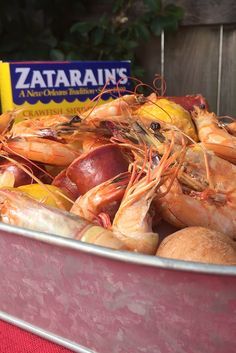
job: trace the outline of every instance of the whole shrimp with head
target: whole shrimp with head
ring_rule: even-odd
[[[48,206],[35,200],[27,195],[23,192],[9,188],[0,188],[0,216],[2,222],[16,226],[53,235],[57,235],[98,245],[112,248],[118,250],[128,250],[128,248],[123,242],[116,238],[112,232],[77,216],[68,212],[60,210],[56,208]]]
[[[99,127],[104,122],[112,122],[114,125],[128,127],[136,122],[139,122],[147,128],[153,123],[159,124],[163,134],[168,138],[171,136],[167,133],[175,131],[176,143],[178,134],[180,145],[184,134],[179,131],[183,131],[188,137],[186,141],[197,141],[197,136],[194,125],[192,121],[190,113],[181,106],[167,99],[158,99],[155,93],[153,93],[146,97],[144,95],[133,93],[135,94],[125,95],[110,102],[100,105],[96,105],[91,109],[80,113],[81,120],[80,127],[86,126],[95,126]]]
[[[206,148],[215,152],[218,156],[227,160],[232,163],[236,164],[236,135],[229,133],[235,129],[235,123],[232,122],[229,129],[220,126],[219,120],[215,114],[209,112],[204,108],[195,107],[195,109],[192,114],[192,117],[196,125],[200,141],[203,143]]]
[[[171,144],[166,145],[166,149],[157,165],[155,164],[156,150],[153,155],[151,149],[148,150],[149,158],[145,162],[143,168],[142,167],[137,176],[135,172],[136,163],[134,162],[132,175],[119,209],[116,214],[112,225],[112,229],[115,235],[131,249],[134,251],[150,254],[154,254],[157,248],[159,235],[152,230],[152,218],[149,212],[151,204],[156,194],[157,189],[159,189],[166,177],[168,178],[176,172],[176,162],[178,156],[181,160],[181,156],[184,152],[184,150],[173,152],[174,138]],[[145,169],[145,175],[143,175]]]
[[[159,198],[157,202],[160,208],[160,211],[164,219],[168,222],[179,228],[183,228],[187,226],[200,226],[212,229],[226,234],[232,238],[236,238],[236,166],[225,160],[218,157],[212,152],[206,150],[204,146],[198,145],[188,147],[186,153],[185,159],[176,179],[171,186],[168,180],[161,186],[161,192],[169,191],[163,198]]]
[[[88,124],[86,125],[98,126],[104,121],[112,121],[118,123],[127,121],[128,118],[132,119],[133,112],[141,106],[146,100],[143,95],[133,94],[129,94],[131,95],[126,95],[122,96],[102,105],[98,105],[99,101],[95,101],[95,103],[93,107],[79,114],[82,120],[82,122]]]
[[[80,154],[78,150],[71,145],[68,144],[65,138],[60,137],[56,129],[56,125],[65,124],[70,119],[62,115],[50,116],[46,116],[35,119],[27,119],[12,125],[18,113],[13,113],[6,115],[6,113],[0,116],[0,131],[2,131],[1,138],[1,149],[12,155],[16,155],[25,159],[58,166],[67,166]]]

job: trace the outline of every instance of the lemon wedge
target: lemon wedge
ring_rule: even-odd
[[[23,192],[24,192],[34,199],[46,205],[69,211],[72,206],[72,203],[68,200],[68,196],[59,188],[53,185],[49,185],[47,184],[43,185],[39,184],[29,184],[27,185],[22,185],[15,189],[17,189]]]
[[[163,98],[158,99],[158,98],[154,93],[148,97],[148,102],[141,106],[136,112],[137,116],[146,121],[150,119],[150,122],[154,122],[159,120],[174,125],[194,140],[198,142],[198,138],[193,121],[192,121],[190,113],[184,109],[181,105],[167,99]]]

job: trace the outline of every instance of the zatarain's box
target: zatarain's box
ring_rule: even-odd
[[[44,115],[59,114],[75,114],[90,101],[101,93],[104,87],[107,93],[102,94],[99,103],[105,102],[119,94],[126,93],[130,88],[130,61],[74,61],[70,62],[2,62],[0,65],[0,76],[1,98],[2,112],[14,109],[20,108],[19,117],[35,117]]]

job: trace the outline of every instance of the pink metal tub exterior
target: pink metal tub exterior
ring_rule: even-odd
[[[119,252],[63,238],[0,224],[0,263],[1,275],[0,298],[0,318],[8,321],[78,352],[117,353],[236,353],[236,266],[218,266],[171,260],[125,252]]]

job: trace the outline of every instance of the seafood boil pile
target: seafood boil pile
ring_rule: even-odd
[[[210,111],[205,98],[200,95],[180,97],[167,97],[159,96],[154,92],[147,96],[135,93],[122,96],[99,106],[97,100],[74,116],[59,115],[38,117],[33,119],[17,120],[17,110],[0,115],[1,154],[0,159],[0,217],[2,222],[33,230],[61,236],[118,250],[124,250],[163,257],[208,263],[236,265],[236,121],[228,117],[217,117],[215,113]],[[163,239],[159,235],[159,227],[162,222],[173,226],[174,231]]]

